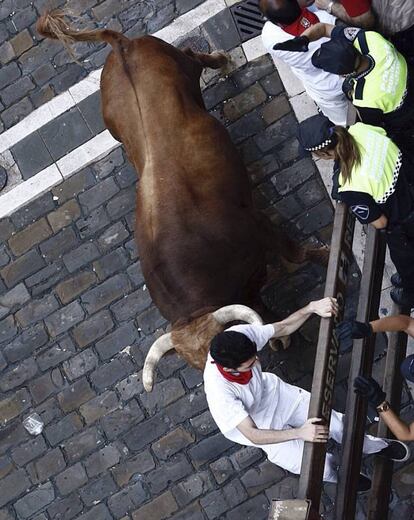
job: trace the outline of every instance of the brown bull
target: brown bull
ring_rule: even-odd
[[[70,29],[59,11],[41,16],[36,27],[41,35],[61,40],[65,45],[80,40],[108,42],[113,48],[106,61],[101,78],[102,107],[105,123],[114,138],[122,142],[130,160],[140,174],[136,210],[136,234],[143,273],[152,298],[162,315],[172,323],[172,332],[161,337],[152,346],[144,366],[144,384],[147,391],[152,388],[154,367],[164,353],[173,348],[194,367],[203,368],[211,338],[231,320],[259,321],[260,317],[251,308],[233,304],[237,302],[259,308],[259,291],[265,281],[267,252],[278,252],[294,262],[301,262],[308,258],[326,256],[318,250],[304,250],[280,237],[253,207],[249,179],[245,168],[225,128],[205,110],[199,83],[203,67],[220,68],[227,60],[222,53],[205,54],[179,50],[159,39],[147,36],[132,40],[112,30],[78,31]]]

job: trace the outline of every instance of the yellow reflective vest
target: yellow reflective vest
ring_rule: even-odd
[[[378,33],[371,31],[361,31],[352,43],[361,54],[370,56],[373,61],[373,67],[367,74],[360,78],[355,80],[353,96],[353,104],[357,107],[381,109],[384,113],[389,113],[399,108],[402,104],[406,95],[408,70],[406,61],[402,55],[396,50],[394,46]]]
[[[375,201],[379,204],[385,203],[388,198],[395,190],[399,172],[402,162],[402,153],[392,140],[387,137],[385,130],[380,127],[372,126],[361,123],[357,123],[350,127],[348,131],[354,138],[360,151],[361,159],[361,164],[355,165],[352,169],[351,177],[346,183],[340,173],[339,178],[339,192],[350,191],[356,191],[366,193],[372,196]]]

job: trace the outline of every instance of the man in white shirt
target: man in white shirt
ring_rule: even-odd
[[[213,338],[204,373],[204,386],[210,411],[219,428],[225,437],[240,444],[260,447],[266,452],[270,461],[293,473],[300,473],[304,441],[315,442],[326,442],[329,436],[339,443],[342,439],[343,425],[343,415],[333,410],[331,418],[330,429],[317,418],[307,419],[310,395],[307,391],[286,383],[274,374],[262,371],[256,355],[270,339],[292,334],[314,313],[322,317],[329,317],[337,313],[337,301],[332,298],[325,298],[319,301],[311,302],[282,321],[265,325],[236,325],[219,334]],[[398,441],[387,441],[366,434],[364,442],[364,453],[376,453],[381,451],[383,455],[394,460],[405,460],[409,452],[407,447]],[[331,454],[327,454],[324,475],[324,481],[337,482],[336,468]],[[360,492],[369,489],[370,480],[361,475]]]
[[[306,28],[319,22],[335,24],[336,18],[325,11],[319,10],[312,12],[305,7],[301,7],[296,0],[260,0],[260,9],[268,20],[263,27],[262,34],[263,45],[273,58],[276,66],[278,58],[290,66],[293,72],[302,82],[308,95],[312,98],[324,114],[334,123],[338,125],[346,125],[349,103],[342,90],[343,78],[316,68],[311,61],[312,55],[326,39],[311,43],[307,52],[301,53],[295,53],[273,49],[275,44],[282,43],[300,35]]]

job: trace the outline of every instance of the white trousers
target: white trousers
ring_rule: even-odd
[[[304,445],[304,441],[297,439],[290,441],[260,446],[267,454],[269,460],[275,464],[295,474],[300,474]],[[297,406],[292,412],[284,429],[301,427],[307,421],[310,397],[309,392],[302,391],[302,397]],[[343,428],[343,414],[336,411],[332,410],[330,425],[330,437],[340,444],[342,442]],[[385,440],[370,435],[364,435],[363,453],[369,454],[378,452],[389,445]],[[324,481],[337,482],[337,471],[332,454],[327,453],[323,478]]]

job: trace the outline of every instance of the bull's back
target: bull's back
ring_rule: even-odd
[[[136,234],[143,273],[152,298],[164,316],[172,322],[195,313],[201,308],[222,306],[231,303],[247,303],[264,269],[263,249],[259,239],[259,230],[254,217],[249,181],[245,168],[225,128],[202,107],[199,88],[194,78],[180,70],[180,64],[162,44],[160,55],[152,41],[144,39],[132,46],[128,55],[127,70],[114,53],[109,57],[102,79],[102,88],[105,121],[114,135],[122,141],[131,160],[140,174],[137,198]]]

